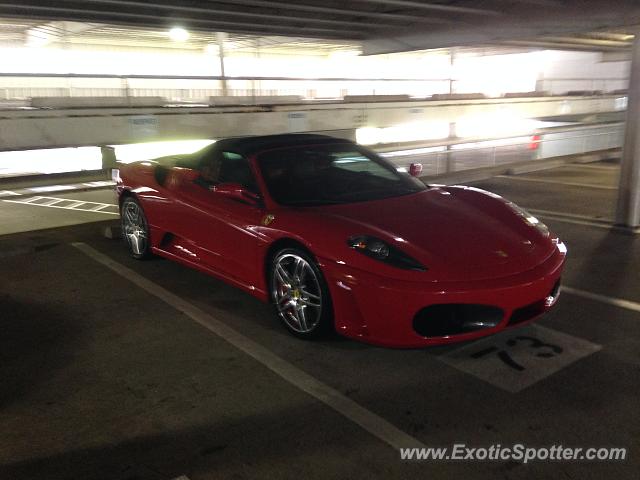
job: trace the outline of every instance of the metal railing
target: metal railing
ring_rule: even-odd
[[[404,94],[421,97],[449,93],[450,79],[398,78],[318,78],[263,76],[191,76],[56,74],[0,73],[0,100],[24,100],[34,97],[95,97],[108,96],[131,97],[158,96],[166,98],[169,103],[206,103],[209,97],[226,95],[244,97],[284,95],[298,95],[306,99],[329,98],[338,98],[350,95]]]
[[[247,97],[283,95],[298,95],[309,100],[327,98],[340,98],[346,95],[391,95],[404,94],[414,97],[426,97],[436,94],[463,93],[458,91],[459,86],[469,80],[442,78],[337,78],[321,77],[317,78],[266,76],[226,76],[136,75],[90,74],[17,73],[0,73],[0,100],[25,100],[35,97],[142,97],[149,96],[166,98],[169,103],[205,103],[209,97],[226,95]],[[544,79],[537,89],[541,91],[555,89],[558,82],[562,83],[566,91],[584,88],[604,91],[626,87],[627,79],[617,78],[577,78],[573,79]]]
[[[422,164],[422,176],[434,176],[467,170],[515,164],[572,155],[586,154],[621,149],[624,143],[624,134],[625,124],[621,122],[579,126],[567,128],[561,127],[542,129],[532,135],[489,140],[470,140],[460,139],[456,142],[408,150],[399,150],[392,152],[381,152],[381,155],[392,161],[397,167],[407,169],[413,162]]]

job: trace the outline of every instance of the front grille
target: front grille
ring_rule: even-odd
[[[423,308],[414,316],[413,327],[416,332],[423,337],[437,337],[463,334],[497,326],[502,320],[504,316],[503,310],[494,306],[474,304],[438,304]]]
[[[509,320],[508,325],[514,325],[525,322],[532,319],[541,314],[545,312],[545,300],[541,300],[525,306],[514,310]]]

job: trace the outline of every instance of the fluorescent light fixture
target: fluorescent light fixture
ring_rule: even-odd
[[[429,147],[416,149],[402,150],[397,151],[387,152],[380,153],[380,155],[386,158],[407,157],[425,155],[446,151],[447,147],[445,146],[437,146],[433,147]]]
[[[77,187],[73,186],[67,185],[51,185],[53,186],[49,186],[37,187],[29,188],[29,190],[37,193],[50,192],[56,192],[69,190],[73,190]]]
[[[31,47],[38,48],[43,47],[50,43],[52,38],[50,34],[38,28],[34,28],[27,31],[26,47]]]
[[[210,43],[205,46],[204,50],[206,54],[211,55],[218,55],[219,53],[219,46],[216,44]]]
[[[504,112],[498,113],[464,117],[456,123],[456,133],[458,137],[463,138],[482,137],[487,138],[491,138],[514,135],[525,135],[530,134],[537,128],[538,124],[535,120],[523,118]]]
[[[453,145],[450,148],[454,150],[488,149],[498,147],[503,147],[523,145],[529,145],[532,140],[531,136],[524,136],[520,137],[512,137],[504,139],[499,139],[476,142],[470,142]]]
[[[174,41],[179,42],[184,42],[188,40],[190,36],[190,33],[185,29],[181,27],[173,27],[169,32],[169,38]]]
[[[98,170],[102,168],[102,157],[100,147],[80,147],[78,148],[63,148],[0,152],[0,174],[5,175],[14,175],[43,173],[44,174],[69,172],[87,170]]]
[[[333,60],[340,59],[350,59],[359,56],[363,53],[359,50],[339,50],[337,51],[331,52],[329,55],[329,59]]]
[[[173,155],[193,153],[215,142],[215,140],[205,139],[200,139],[196,140],[152,142],[134,144],[118,145],[111,145],[115,150],[116,159],[120,162],[125,163],[129,163],[137,161],[148,160],[161,157]]]
[[[356,142],[363,145],[373,145],[381,143],[382,133],[382,129],[374,127],[365,127],[356,129]]]
[[[431,122],[417,122],[389,127],[380,128],[374,127],[364,127],[356,130],[356,141],[363,145],[368,145],[422,141],[445,139],[449,137],[449,123],[442,121],[433,121]]]

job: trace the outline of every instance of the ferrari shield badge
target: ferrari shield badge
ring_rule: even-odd
[[[262,222],[261,222],[263,226],[267,226],[269,225],[275,220],[275,216],[271,214],[267,214],[262,218]]]

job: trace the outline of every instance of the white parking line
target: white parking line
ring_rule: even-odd
[[[4,201],[11,203],[20,203],[29,204],[40,200],[45,197],[35,196],[24,200],[15,200],[17,201],[6,200]]]
[[[70,192],[94,190],[104,189],[115,186],[114,181],[93,181],[95,182],[90,182],[71,184],[23,188],[12,190],[0,190],[0,197],[13,196],[31,196],[35,193],[54,192],[62,192],[66,191]]]
[[[420,441],[402,431],[387,421],[353,401],[336,390],[316,379],[254,341],[243,335],[207,313],[171,292],[147,279],[130,269],[122,265],[84,243],[72,243],[74,247],[104,266],[188,316],[194,321],[253,358],[288,382],[330,407],[395,449],[410,447],[424,448]]]
[[[46,206],[46,207],[55,205],[64,201],[66,200],[64,199],[54,199],[56,198],[45,201],[47,202],[42,203],[38,203],[39,206]]]
[[[92,182],[88,182],[81,184],[84,186],[96,188],[101,187],[113,186],[115,182],[111,181],[94,181]]]
[[[79,211],[91,213],[97,213],[109,215],[119,215],[119,212],[114,212],[104,211],[104,209],[111,208],[117,210],[117,205],[113,204],[85,201],[79,201],[71,199],[62,199],[54,197],[49,197],[38,196],[27,199],[13,200],[1,200],[4,202],[18,204],[24,204],[41,207],[62,209],[65,210]],[[60,205],[56,205],[61,202],[71,202],[71,204],[66,206]]]
[[[28,190],[34,192],[38,193],[45,192],[50,192],[61,191],[74,190],[76,187],[72,185],[55,185],[51,186],[35,187],[28,188]]]
[[[569,218],[572,219],[588,221],[595,222],[610,223],[610,220],[599,217],[585,215],[575,214],[564,212],[552,211],[540,209],[532,208],[526,208],[529,212],[538,214],[543,215],[550,215]]]
[[[75,209],[81,205],[82,205],[86,202],[82,201],[71,201],[74,202],[67,206],[68,209]]]
[[[566,286],[562,286],[562,292],[596,301],[632,311],[636,312],[640,312],[640,303],[618,298],[605,296],[605,295],[598,294]]]
[[[577,220],[568,219],[568,218],[555,217],[547,215],[539,215],[548,220],[558,221],[560,222],[583,226],[592,227],[607,230],[611,230],[613,225],[609,225],[601,223],[592,222]]]
[[[586,226],[603,229],[611,230],[614,224],[609,220],[592,217],[583,216],[550,211],[526,208],[531,213],[541,218],[577,225]]]
[[[568,186],[608,190],[616,190],[619,188],[616,186],[609,186],[589,184],[584,183],[572,182],[567,182],[561,181],[527,177],[522,177],[511,175],[498,175],[497,178],[500,178],[527,182],[531,182],[553,184]]]
[[[101,205],[92,209],[91,211],[100,211],[108,207],[113,206],[115,207],[115,205],[107,204],[103,204],[105,205]]]

